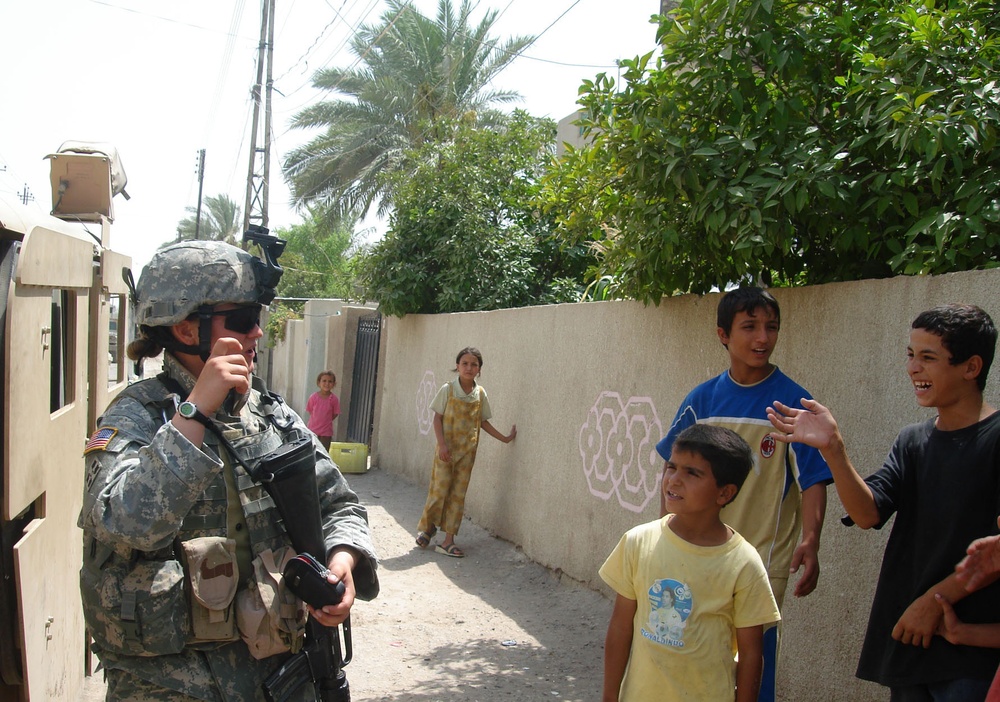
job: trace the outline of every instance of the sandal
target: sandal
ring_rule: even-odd
[[[416,545],[420,548],[426,548],[430,544],[430,540],[432,535],[428,533],[423,531],[419,531],[416,538]]]
[[[455,544],[453,543],[445,547],[441,545],[435,546],[435,552],[455,558],[463,558],[466,554]]]

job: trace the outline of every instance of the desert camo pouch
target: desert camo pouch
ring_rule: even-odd
[[[192,633],[195,641],[231,641],[237,638],[234,603],[239,580],[235,540],[222,537],[201,537],[181,542],[181,546],[188,576],[191,593],[190,604]]]
[[[287,588],[282,575],[285,566],[296,554],[291,547],[281,547],[277,549],[262,551],[253,561],[253,573],[247,588],[237,595],[237,620],[240,634],[254,657],[260,659],[288,651],[295,653],[301,648],[305,631],[306,613],[304,604]]]

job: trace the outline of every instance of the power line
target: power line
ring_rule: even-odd
[[[350,42],[356,37],[360,29],[360,25],[364,22],[374,9],[379,0],[373,0],[361,18],[358,26],[352,26],[348,24],[352,33],[341,42],[335,51],[323,64],[331,62],[336,55]],[[357,58],[344,70],[349,71],[358,65],[364,59],[374,46],[377,41],[388,31],[404,10],[412,7],[413,0],[404,5],[385,29],[365,51],[361,56]],[[284,97],[289,97],[294,94],[307,87],[311,87],[311,78]],[[288,110],[295,112],[304,108],[310,101],[307,100],[298,107]],[[337,90],[336,86],[330,90]]]
[[[101,0],[88,0],[92,3],[131,13],[138,15],[193,28],[214,33],[220,33],[219,30],[212,28],[159,15],[119,5]]]
[[[213,129],[217,112],[230,69],[235,46],[236,32],[241,24],[246,0],[237,0],[232,12],[226,44],[224,49],[212,102],[208,115],[206,134],[206,142]]]
[[[522,54],[518,57],[528,60],[567,67],[578,68],[604,69],[617,68],[619,64],[583,64],[563,62],[549,59],[545,59],[527,55],[528,54]]]
[[[346,4],[348,0],[343,0],[339,11],[327,2],[327,4],[334,13],[334,18],[323,27],[310,45],[299,57],[296,61],[277,78],[275,82],[280,81],[302,63],[307,63],[306,60],[310,53],[322,40],[327,31],[335,24],[339,21],[350,26],[348,21],[341,12]]]
[[[298,66],[303,64],[308,65],[308,56],[321,42],[331,27],[336,26],[339,19],[349,29],[349,33],[330,58],[331,61],[347,43],[357,37],[361,24],[368,16],[374,8],[374,1],[367,9],[364,16],[357,26],[352,26],[342,12],[348,0],[344,0],[338,9],[327,3],[336,16],[322,28],[312,43],[292,65],[281,74],[279,80],[285,78]],[[528,43],[515,52],[499,48],[498,54],[507,56],[506,69],[515,58],[522,57],[539,62],[570,67],[602,69],[616,67],[600,65],[576,64],[528,56],[523,53],[548,32],[582,1],[575,0]],[[389,31],[405,10],[414,9],[412,0],[400,7],[396,14],[368,46],[344,71],[344,76],[364,61],[370,51],[374,49],[380,39]],[[354,148],[353,152],[365,148],[390,132],[386,130]],[[277,146],[277,141],[290,133],[292,127],[288,127],[279,134],[272,134],[273,145]],[[410,108],[402,119],[406,121],[414,116],[420,106],[419,102]],[[286,95],[279,92],[286,99],[308,86],[307,81]],[[494,18],[494,23],[510,8],[514,0],[509,0],[505,7]],[[441,86],[447,79],[443,76],[433,88],[431,92]],[[302,104],[299,108],[290,110],[293,114],[299,111],[312,101],[310,100]],[[336,93],[339,87],[335,85],[326,92]],[[477,2],[473,10],[480,4]]]

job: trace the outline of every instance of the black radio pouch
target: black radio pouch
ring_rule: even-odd
[[[301,553],[288,561],[283,572],[283,580],[290,591],[315,609],[319,609],[327,605],[336,605],[342,600],[345,589],[344,582],[333,584],[327,580],[328,569],[308,553]]]

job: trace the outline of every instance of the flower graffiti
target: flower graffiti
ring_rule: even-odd
[[[425,373],[418,386],[416,396],[416,414],[420,433],[426,435],[431,431],[433,424],[433,411],[430,406],[437,390],[437,386],[434,372],[428,369]]]
[[[624,403],[619,393],[605,390],[597,398],[580,430],[579,445],[585,475],[592,494],[607,501],[614,495],[622,507],[634,512],[641,512],[652,498],[658,495],[658,480],[661,462],[655,448],[656,443],[662,435],[662,428],[651,397],[631,397]]]

